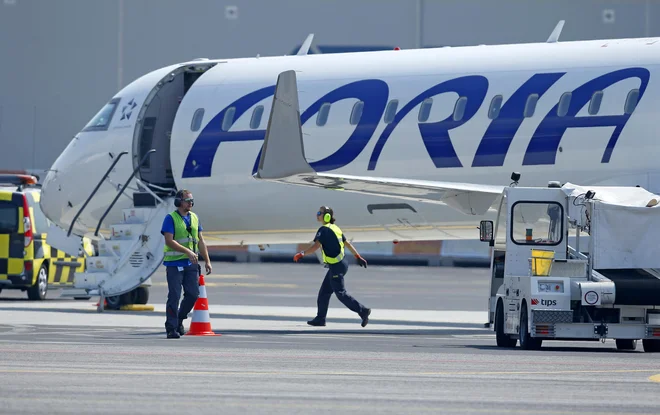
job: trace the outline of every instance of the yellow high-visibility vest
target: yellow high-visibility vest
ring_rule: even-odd
[[[344,252],[343,233],[339,227],[330,223],[328,223],[323,226],[330,228],[335,234],[337,236],[340,247],[340,254],[335,257],[327,257],[325,253],[322,248],[323,259],[324,263],[333,264],[338,263],[343,260],[344,256]]]
[[[190,233],[187,229],[186,224],[177,210],[168,214],[173,218],[175,231],[173,239],[180,244],[196,253],[197,253],[198,235],[198,218],[196,214],[190,211]],[[174,250],[165,244],[164,249],[164,261],[175,261],[184,259],[188,259],[188,255]]]

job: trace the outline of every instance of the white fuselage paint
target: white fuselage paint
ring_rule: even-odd
[[[504,185],[509,185],[512,171],[522,172],[521,186],[545,186],[549,180],[569,181],[583,185],[640,185],[654,192],[660,191],[655,124],[660,91],[655,81],[660,61],[660,45],[655,38],[618,40],[430,49],[326,55],[293,56],[190,62],[163,68],[141,77],[114,95],[121,100],[107,131],[80,132],[55,162],[43,186],[42,208],[51,220],[68,230],[71,221],[112,162],[110,155],[128,151],[81,215],[75,229],[78,234],[96,226],[101,215],[137,163],[136,121],[147,97],[159,81],[178,67],[218,62],[198,79],[182,100],[173,124],[169,154],[176,187],[190,189],[209,245],[310,242],[318,225],[314,217],[321,204],[333,207],[339,225],[353,241],[477,239],[480,216],[467,216],[445,206],[403,201],[415,209],[368,211],[367,204],[398,203],[393,199],[263,182],[253,179],[252,170],[263,141],[223,142],[216,152],[210,177],[182,178],[183,168],[195,140],[210,120],[231,103],[253,91],[275,85],[279,72],[296,69],[301,113],[331,90],[354,81],[379,78],[389,86],[387,102],[397,98],[399,111],[418,94],[448,79],[480,74],[489,80],[484,100],[471,120],[449,132],[455,152],[463,167],[436,168],[423,144],[418,121],[419,104],[397,125],[382,150],[375,170],[366,170],[375,145],[386,126],[382,117],[364,150],[352,161],[331,173]],[[564,94],[605,73],[638,66],[651,72],[647,89],[623,130],[608,164],[600,160],[615,127],[570,128],[563,135],[554,165],[522,165],[522,161],[530,139],[541,122]],[[511,143],[502,167],[471,167],[474,155],[490,123],[488,112],[492,97],[503,94],[503,103],[534,74],[567,72],[540,97],[533,117],[524,118]],[[303,127],[305,154],[310,163],[336,153],[356,128],[348,122],[355,98],[333,103],[326,126],[317,127],[315,114]],[[640,79],[630,77],[605,88],[599,115],[621,115],[628,91],[640,87]],[[435,96],[428,123],[439,122],[452,114],[458,94],[451,92]],[[104,223],[104,228],[121,217],[121,208],[132,206],[130,198],[122,196]],[[248,130],[253,107],[232,124],[230,131]],[[259,130],[266,129],[273,95],[256,104],[265,106]],[[192,115],[199,108],[206,110],[200,130],[191,132]],[[131,98],[137,105],[130,119],[120,121],[122,109]],[[589,116],[586,105],[579,110],[577,116]]]

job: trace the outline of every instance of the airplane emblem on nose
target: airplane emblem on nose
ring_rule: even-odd
[[[133,110],[137,105],[134,101],[134,99],[131,99],[127,104],[123,106],[122,111],[122,115],[120,119],[121,120],[129,120]]]

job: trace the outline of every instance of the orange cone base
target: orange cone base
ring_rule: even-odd
[[[213,332],[211,328],[210,323],[192,323],[190,329],[185,335],[191,335],[214,336],[221,336],[221,334],[217,334]]]
[[[193,333],[188,332],[188,333],[184,334],[187,336],[189,335],[194,336],[221,336],[221,334],[212,332]]]

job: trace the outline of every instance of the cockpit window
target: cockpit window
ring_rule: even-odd
[[[115,112],[117,107],[120,100],[119,98],[115,98],[105,105],[84,128],[82,132],[93,131],[103,131],[107,130],[111,120]]]

